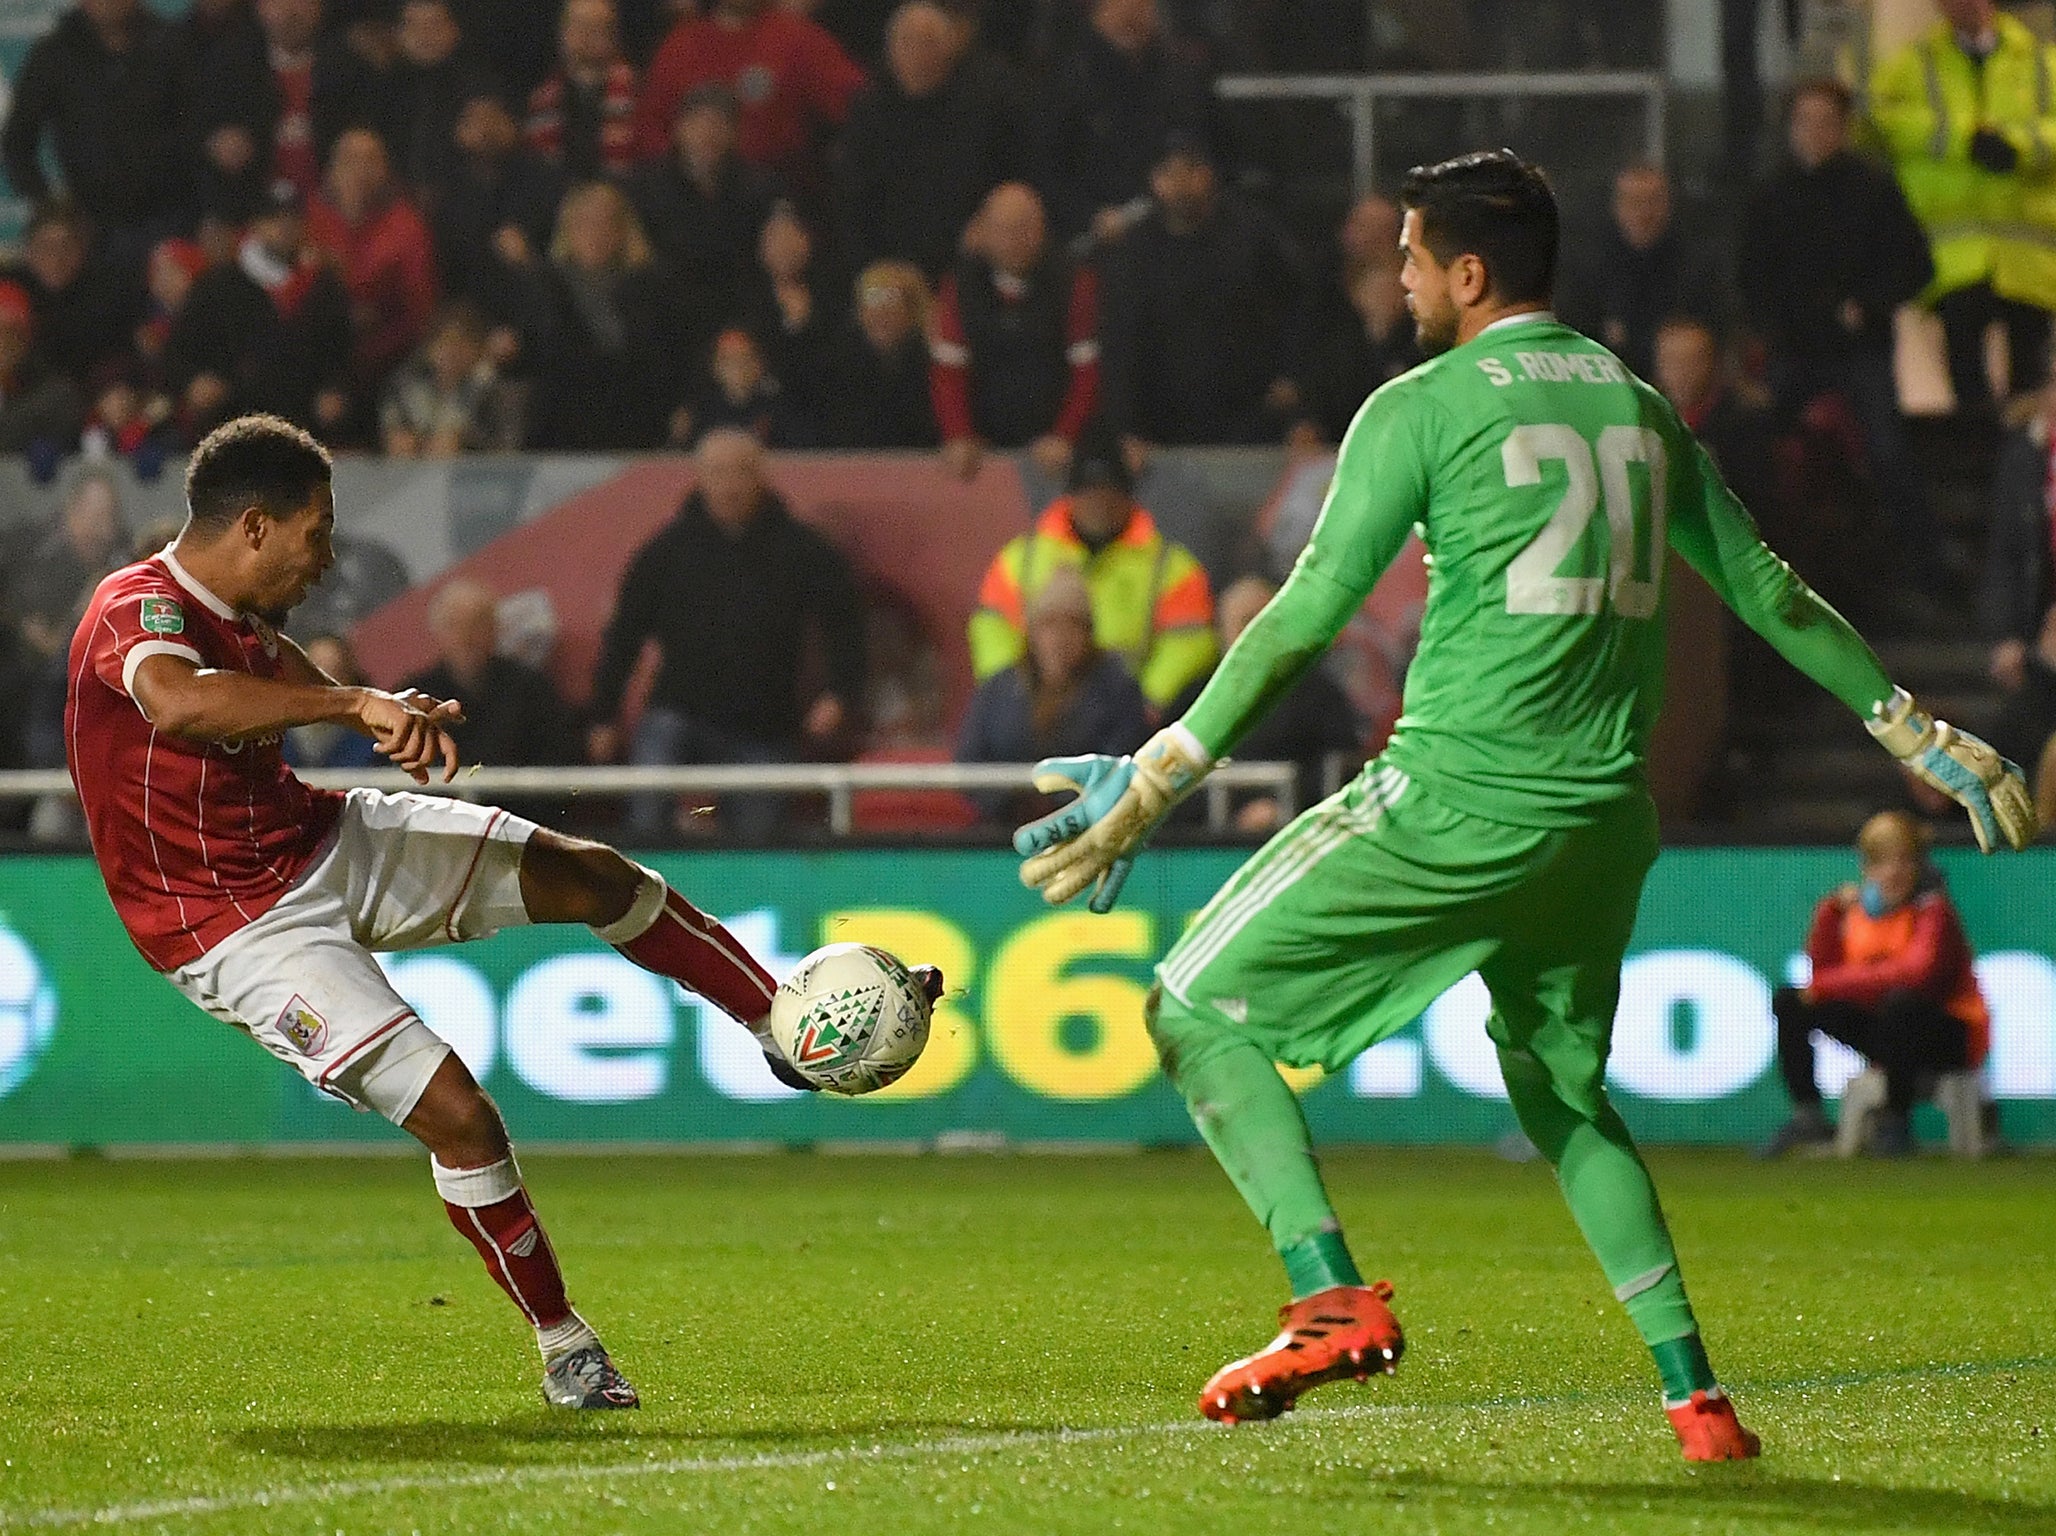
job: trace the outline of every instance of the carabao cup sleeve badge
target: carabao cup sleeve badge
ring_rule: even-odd
[[[167,597],[144,597],[141,602],[140,615],[140,627],[147,633],[158,635],[182,634],[185,626],[181,605],[175,600]]]

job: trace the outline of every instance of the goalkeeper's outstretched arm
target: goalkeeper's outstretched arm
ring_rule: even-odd
[[[1703,447],[1693,440],[1672,484],[1670,542],[1738,616],[1788,660],[1860,716],[1874,737],[1915,775],[1966,808],[1981,848],[2024,847],[2038,832],[2037,816],[2020,770],[1976,737],[1932,718],[1905,690],[1895,687],[1871,648],[1844,618],[1763,542],[1751,518],[1722,480]]]

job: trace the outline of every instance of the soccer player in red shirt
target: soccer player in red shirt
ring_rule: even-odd
[[[189,519],[171,547],[100,582],[70,647],[65,729],[69,761],[100,870],[120,918],[145,959],[204,1010],[242,1030],[325,1092],[390,1119],[425,1144],[448,1217],[537,1332],[548,1402],[574,1408],[634,1408],[638,1396],[568,1299],[556,1256],[528,1199],[500,1114],[462,1062],[390,986],[373,953],[463,941],[527,923],[584,923],[633,962],[690,988],[757,1032],[780,1079],[805,1088],[762,1030],[775,983],[732,935],[646,869],[606,846],[561,835],[494,808],[424,795],[313,790],[284,767],[279,743],[290,726],[332,722],[360,731],[419,783],[453,778],[460,759],[450,728],[463,720],[459,702],[335,684],[277,627],[333,562],[330,456],[310,435],[275,416],[245,416],[216,429],[195,449],[185,477]]]

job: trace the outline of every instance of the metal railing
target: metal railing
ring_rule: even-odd
[[[419,786],[398,770],[302,770],[298,776],[316,787],[336,789],[359,787],[453,795],[469,799],[514,796],[753,793],[812,794],[826,797],[830,830],[844,836],[854,830],[854,796],[867,790],[1022,791],[1030,786],[1032,764],[856,763],[852,764],[728,765],[644,767],[477,767],[461,770],[453,783]],[[1224,762],[1210,774],[1203,788],[1209,830],[1227,830],[1232,813],[1232,795],[1254,790],[1277,797],[1286,816],[1296,811],[1296,765],[1277,762]],[[62,770],[0,771],[0,803],[74,794],[70,776]]]
[[[1222,77],[1215,84],[1221,98],[1234,101],[1289,100],[1330,100],[1342,104],[1351,123],[1353,183],[1360,196],[1376,187],[1376,107],[1382,99],[1494,99],[1586,97],[1641,97],[1644,104],[1644,157],[1662,164],[1666,133],[1666,78],[1657,71],[1620,71],[1578,72],[1474,72],[1336,75],[1243,75]]]

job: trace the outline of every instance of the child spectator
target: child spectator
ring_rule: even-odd
[[[722,331],[714,341],[710,369],[691,399],[674,414],[670,438],[674,447],[695,447],[707,432],[723,428],[740,429],[770,449],[807,446],[805,429],[792,410],[779,381],[768,370],[761,347],[745,328],[731,327]]]
[[[511,449],[519,444],[519,429],[509,390],[487,354],[485,321],[473,306],[460,302],[441,310],[420,350],[397,371],[386,387],[379,414],[383,452],[394,457],[448,458],[467,452]]]
[[[173,237],[159,243],[152,251],[146,267],[147,302],[144,319],[136,328],[133,338],[134,351],[153,385],[162,385],[166,349],[176,317],[183,309],[196,281],[209,265],[206,251],[194,241]]]
[[[1989,1015],[1973,970],[1973,953],[1961,921],[1928,857],[1930,831],[1909,813],[1888,810],[1867,820],[1857,838],[1862,883],[1842,886],[1819,902],[1805,947],[1812,973],[1804,986],[1780,988],[1773,996],[1781,1073],[1795,1112],[1764,1149],[1767,1157],[1832,1140],[1814,1073],[1813,1032],[1841,1041],[1884,1070],[1887,1080],[1886,1114],[1874,1134],[1873,1151],[1900,1156],[1911,1149],[1909,1117],[1924,1075],[1979,1066],[1989,1049]]]
[[[774,207],[758,235],[756,289],[742,316],[748,328],[764,345],[768,366],[798,410],[818,425],[824,393],[823,358],[829,339],[838,333],[841,310],[837,285],[824,277],[816,262],[812,231],[790,204],[782,202]]]

